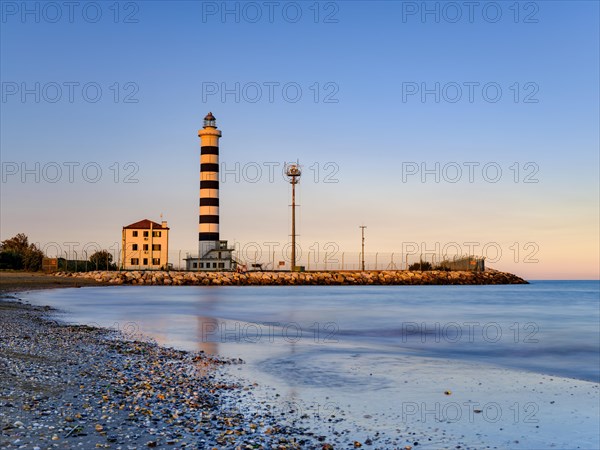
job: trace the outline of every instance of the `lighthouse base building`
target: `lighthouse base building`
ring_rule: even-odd
[[[186,262],[186,270],[191,271],[233,271],[237,270],[237,262],[233,257],[234,248],[228,248],[227,241],[216,241],[217,247],[209,250],[204,254],[200,255],[200,257],[193,257],[189,255],[183,260]]]
[[[219,142],[221,131],[217,129],[215,117],[210,112],[204,119],[204,127],[197,132],[201,140],[200,169],[199,216],[198,235],[198,257],[186,256],[185,261],[187,270],[231,271],[237,269],[237,264],[233,256],[234,249],[228,248],[227,241],[220,239],[219,226]]]

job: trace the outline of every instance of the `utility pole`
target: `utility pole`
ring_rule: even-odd
[[[286,174],[292,187],[292,232],[291,267],[291,271],[296,271],[296,242],[295,219],[295,210],[296,206],[295,199],[295,186],[299,181],[301,174],[300,166],[297,162],[296,164],[289,164],[286,168]]]
[[[358,227],[361,228],[362,238],[362,262],[361,260],[362,271],[365,271],[365,240],[364,231],[367,227],[363,225]]]

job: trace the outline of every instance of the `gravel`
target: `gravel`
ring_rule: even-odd
[[[252,410],[235,404],[246,405],[254,387],[229,380],[219,371],[224,365],[243,364],[242,360],[234,360],[162,347],[148,340],[129,340],[117,332],[93,327],[62,324],[52,319],[52,309],[23,304],[15,298],[5,298],[0,300],[0,446],[8,449],[107,448],[132,450],[141,448],[256,449],[332,448],[322,436],[314,436],[304,427],[287,424],[257,402]]]

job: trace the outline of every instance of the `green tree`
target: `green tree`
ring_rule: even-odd
[[[1,244],[1,251],[8,252],[21,255],[25,254],[29,246],[28,237],[24,233],[20,233],[15,236],[2,242]]]
[[[35,244],[30,244],[29,248],[23,257],[23,265],[25,270],[32,271],[38,271],[42,269],[42,262],[45,255]]]
[[[34,244],[29,244],[27,235],[20,233],[15,236],[0,243],[0,268],[7,269],[24,269],[30,271],[37,271],[41,269],[42,265],[42,260],[45,254]]]
[[[8,251],[0,251],[0,269],[10,269],[19,270],[23,268],[23,264],[22,257],[15,253]]]
[[[116,268],[114,264],[112,264],[113,258],[111,254],[106,250],[101,250],[94,253],[90,256],[89,260],[94,266],[95,270],[113,270]]]

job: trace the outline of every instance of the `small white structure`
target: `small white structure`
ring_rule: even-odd
[[[183,260],[186,262],[186,270],[191,271],[232,271],[237,270],[237,262],[233,257],[234,248],[228,248],[227,241],[216,241],[216,248],[211,248],[204,254],[199,257],[193,257],[189,255]]]

